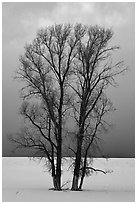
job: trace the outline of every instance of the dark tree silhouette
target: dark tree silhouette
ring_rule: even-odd
[[[116,86],[115,77],[124,72],[123,62],[119,62],[115,64],[112,64],[111,53],[120,47],[115,46],[109,47],[108,44],[113,35],[112,30],[94,26],[87,26],[80,24],[73,25],[67,24],[61,25],[50,26],[43,29],[39,30],[36,37],[31,44],[26,45],[24,54],[20,58],[20,66],[17,72],[16,78],[23,81],[24,85],[21,91],[23,102],[20,112],[25,119],[25,127],[20,133],[10,139],[20,147],[35,149],[42,157],[46,157],[49,163],[53,179],[54,190],[61,190],[61,173],[63,152],[63,148],[72,151],[75,156],[73,181],[72,184],[72,190],[78,190],[82,188],[83,181],[86,174],[87,170],[98,171],[102,171],[89,166],[87,157],[89,156],[90,149],[97,140],[98,136],[102,130],[107,128],[105,117],[107,113],[114,110],[112,105],[105,92],[109,85]],[[77,127],[72,135],[66,134],[70,119],[73,127]],[[65,144],[67,138],[69,141],[71,137],[75,143],[69,146]],[[69,133],[73,131],[68,130]],[[74,118],[71,120],[71,116]],[[81,180],[79,185],[80,177]]]
[[[23,104],[22,115],[30,121],[34,128],[33,132],[28,131],[20,137],[12,138],[12,142],[13,141],[21,146],[26,147],[38,148],[41,151],[43,151],[51,164],[54,187],[57,190],[61,190],[61,170],[62,150],[63,130],[63,126],[65,126],[65,117],[66,117],[70,102],[70,96],[68,82],[72,71],[74,58],[75,58],[77,54],[76,50],[76,46],[83,35],[83,31],[82,26],[78,24],[74,26],[68,25],[60,25],[50,26],[44,29],[42,29],[38,32],[37,36],[33,41],[33,42],[25,47],[25,54],[20,57],[20,66],[17,72],[17,78],[25,82],[25,86],[22,89],[22,96],[25,101],[30,101],[34,100],[42,102],[43,106],[42,111],[42,117],[41,114],[41,108],[37,108],[33,105],[31,106],[25,103],[25,107]],[[44,132],[46,126],[48,126],[48,132]],[[54,162],[56,156],[56,166]],[[53,137],[51,137],[51,128]],[[37,123],[37,117],[39,118]]]
[[[75,75],[73,83],[69,84],[75,93],[74,103],[72,103],[73,111],[73,115],[75,119],[76,127],[76,148],[75,152],[76,156],[75,160],[74,171],[72,186],[72,190],[77,190],[81,189],[85,172],[86,167],[87,169],[87,158],[88,152],[92,144],[97,137],[97,132],[102,125],[102,128],[105,124],[105,121],[103,124],[103,118],[104,114],[113,110],[112,105],[104,91],[110,86],[108,85],[115,86],[117,85],[115,78],[116,76],[124,72],[126,69],[123,68],[123,62],[121,61],[115,64],[112,63],[111,55],[113,51],[120,48],[117,46],[111,46],[110,48],[108,44],[113,35],[112,29],[107,29],[96,26],[89,26],[86,30],[84,37],[80,41],[77,46],[77,51],[78,53],[75,59],[74,75]],[[83,148],[84,150],[84,155],[85,159],[83,165],[83,169],[80,186],[78,185],[80,176]]]
[[[106,96],[102,95],[98,101],[98,102],[92,112],[92,117],[86,124],[86,129],[84,130],[84,134],[82,152],[82,156],[83,156],[81,164],[80,173],[81,177],[79,186],[79,190],[83,189],[82,188],[83,182],[86,175],[90,175],[93,171],[98,172],[96,171],[101,172],[105,174],[109,172],[110,171],[104,171],[100,169],[94,169],[94,168],[90,166],[90,162],[88,160],[89,155],[91,158],[92,153],[90,153],[90,151],[91,147],[95,146],[95,148],[99,146],[98,145],[100,137],[99,137],[101,134],[106,132],[111,126],[106,120],[106,118],[105,116],[109,113],[115,110],[112,104],[109,99],[106,98]],[[92,121],[92,125],[91,123]]]

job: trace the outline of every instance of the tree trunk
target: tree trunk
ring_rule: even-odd
[[[79,177],[80,167],[81,161],[81,157],[82,145],[83,139],[84,127],[84,123],[85,109],[86,111],[85,107],[86,109],[84,98],[81,104],[80,109],[79,125],[79,132],[77,136],[77,149],[76,154],[75,165],[73,179],[71,191],[72,190],[76,191],[80,189],[78,187]]]
[[[79,187],[79,190],[82,190],[83,182],[85,177],[86,169],[86,157],[84,160],[84,165],[82,170],[82,174]]]
[[[82,174],[80,183],[79,188],[79,190],[82,190],[83,183],[85,176],[87,163],[87,159],[88,149],[87,147],[84,158],[84,164],[82,170]]]
[[[58,190],[61,190],[61,160],[62,156],[61,153],[62,155],[61,150],[61,142],[58,142],[57,153],[57,157],[56,172],[56,180],[58,184]]]
[[[57,167],[55,171],[55,168],[54,161],[53,159],[51,166],[52,164],[52,174],[53,182],[54,190],[61,190],[61,181],[60,183],[61,179],[61,178],[57,172]]]
[[[60,191],[61,189],[60,182],[60,178],[56,177],[58,176],[56,174],[53,178],[53,182],[54,190],[56,190]]]
[[[75,162],[75,165],[73,179],[72,186],[71,190],[77,191],[78,189],[79,174],[80,169],[81,157],[81,152],[82,142],[82,138],[78,138],[77,145],[77,150]]]
[[[77,191],[78,189],[78,185],[79,177],[75,175],[73,177],[73,181],[71,190],[73,191]]]
[[[58,190],[61,190],[61,159],[57,158],[57,163],[56,176],[56,180],[58,184]]]
[[[56,172],[56,176],[58,184],[58,190],[61,190],[61,170],[62,156],[62,131],[61,122],[60,125],[58,132],[58,136],[57,147],[57,157]]]
[[[83,183],[85,175],[83,174],[82,173],[81,182],[80,180],[79,190],[82,190]]]
[[[56,178],[58,186],[58,190],[61,190],[61,171],[62,155],[62,115],[63,99],[63,85],[60,81],[60,90],[61,94],[60,99],[60,104],[58,112],[59,116],[58,123],[58,134],[57,138],[58,136],[57,141],[57,159],[56,174]]]

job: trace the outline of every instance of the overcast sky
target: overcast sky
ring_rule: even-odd
[[[3,156],[11,156],[12,145],[8,142],[7,137],[8,134],[14,134],[19,131],[19,127],[22,125],[18,112],[21,102],[19,98],[19,91],[21,84],[13,79],[14,73],[19,65],[19,60],[18,62],[19,55],[23,53],[25,44],[33,40],[36,35],[37,30],[42,27],[56,23],[74,23],[79,22],[85,24],[93,25],[97,24],[103,26],[112,28],[114,32],[114,36],[112,42],[115,45],[120,45],[121,49],[114,56],[114,60],[124,60],[125,64],[129,69],[126,75],[118,77],[117,80],[119,84],[118,88],[113,88],[109,89],[108,93],[117,111],[111,115],[111,121],[113,124],[113,128],[110,133],[107,134],[102,137],[103,141],[103,151],[111,157],[123,156],[124,157],[134,157],[134,153],[135,119],[134,115],[135,109],[134,89],[135,75],[135,12],[134,3],[70,3],[61,2],[63,3],[7,3],[3,3],[2,24],[2,39],[3,43],[2,50],[2,76],[3,84],[2,101],[3,115],[2,119],[3,127]]]

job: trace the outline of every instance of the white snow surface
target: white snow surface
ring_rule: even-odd
[[[118,201],[127,202],[135,202],[135,159],[131,159],[123,158],[125,159],[116,158],[112,158],[108,160],[104,159],[94,159],[93,166],[95,168],[100,168],[104,170],[109,170],[114,172],[105,174],[99,172],[97,173],[93,173],[92,176],[86,178],[83,187],[83,191],[79,192],[73,192],[69,190],[64,190],[59,192],[50,190],[48,189],[52,187],[52,179],[50,175],[46,170],[43,163],[35,162],[34,161],[24,157],[18,158],[3,157],[2,162],[2,185],[3,189],[2,194],[2,201],[5,202],[120,202]],[[71,160],[67,157],[63,163],[63,168],[62,185],[67,181],[71,181],[64,185],[64,189],[71,188],[72,174],[71,170],[67,171]]]

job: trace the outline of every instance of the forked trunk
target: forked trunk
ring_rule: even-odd
[[[78,189],[78,185],[79,177],[80,169],[81,157],[81,153],[82,141],[83,140],[79,139],[77,145],[77,152],[75,161],[75,165],[73,179],[72,186],[71,190],[77,191]]]

